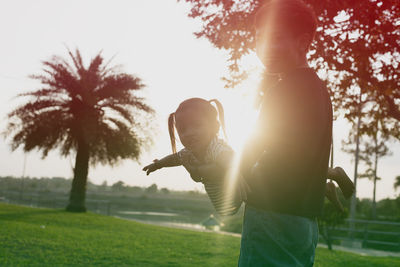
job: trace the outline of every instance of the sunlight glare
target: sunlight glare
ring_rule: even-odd
[[[255,109],[254,104],[256,90],[252,90],[245,93],[231,94],[229,101],[224,101],[225,110],[226,110],[225,116],[228,139],[228,142],[235,152],[234,158],[226,177],[225,203],[229,205],[233,200],[237,191],[240,174],[239,164],[244,146],[254,128],[256,120],[258,116],[258,111]],[[257,88],[257,83],[250,80],[244,85],[247,88]]]

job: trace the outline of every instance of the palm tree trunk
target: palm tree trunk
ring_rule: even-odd
[[[74,177],[72,183],[72,187],[70,193],[69,203],[66,209],[67,211],[78,212],[86,212],[85,202],[86,188],[88,172],[89,162],[89,148],[86,142],[82,141],[78,142],[78,146],[77,151],[74,172]]]

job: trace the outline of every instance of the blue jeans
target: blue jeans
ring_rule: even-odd
[[[243,226],[240,253],[238,267],[257,266],[313,266],[314,262],[315,250],[318,240],[318,226],[316,220],[303,217],[267,211],[258,210],[246,204]]]

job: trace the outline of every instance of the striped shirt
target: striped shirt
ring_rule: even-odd
[[[204,179],[202,182],[209,197],[217,213],[222,216],[231,215],[235,214],[239,209],[242,203],[247,200],[247,193],[249,190],[247,183],[237,175],[232,175],[229,170],[223,179]],[[206,164],[215,163],[221,153],[226,152],[234,153],[233,149],[223,140],[216,137],[209,144],[203,161],[201,162],[195,157],[191,151],[185,148],[179,151],[178,154],[180,161],[183,165],[189,164],[194,166],[202,164]]]

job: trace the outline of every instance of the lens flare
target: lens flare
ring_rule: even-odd
[[[254,127],[258,113],[253,107],[254,99],[254,95],[247,95],[247,97],[241,97],[237,99],[238,102],[232,99],[229,104],[227,102],[227,110],[229,110],[229,116],[226,117],[227,121],[228,143],[231,145],[235,152],[233,160],[224,180],[225,181],[224,200],[225,205],[229,206],[236,202],[236,199],[241,195],[240,193],[243,189],[243,182],[238,180],[241,178],[239,169],[241,157],[244,146]]]

